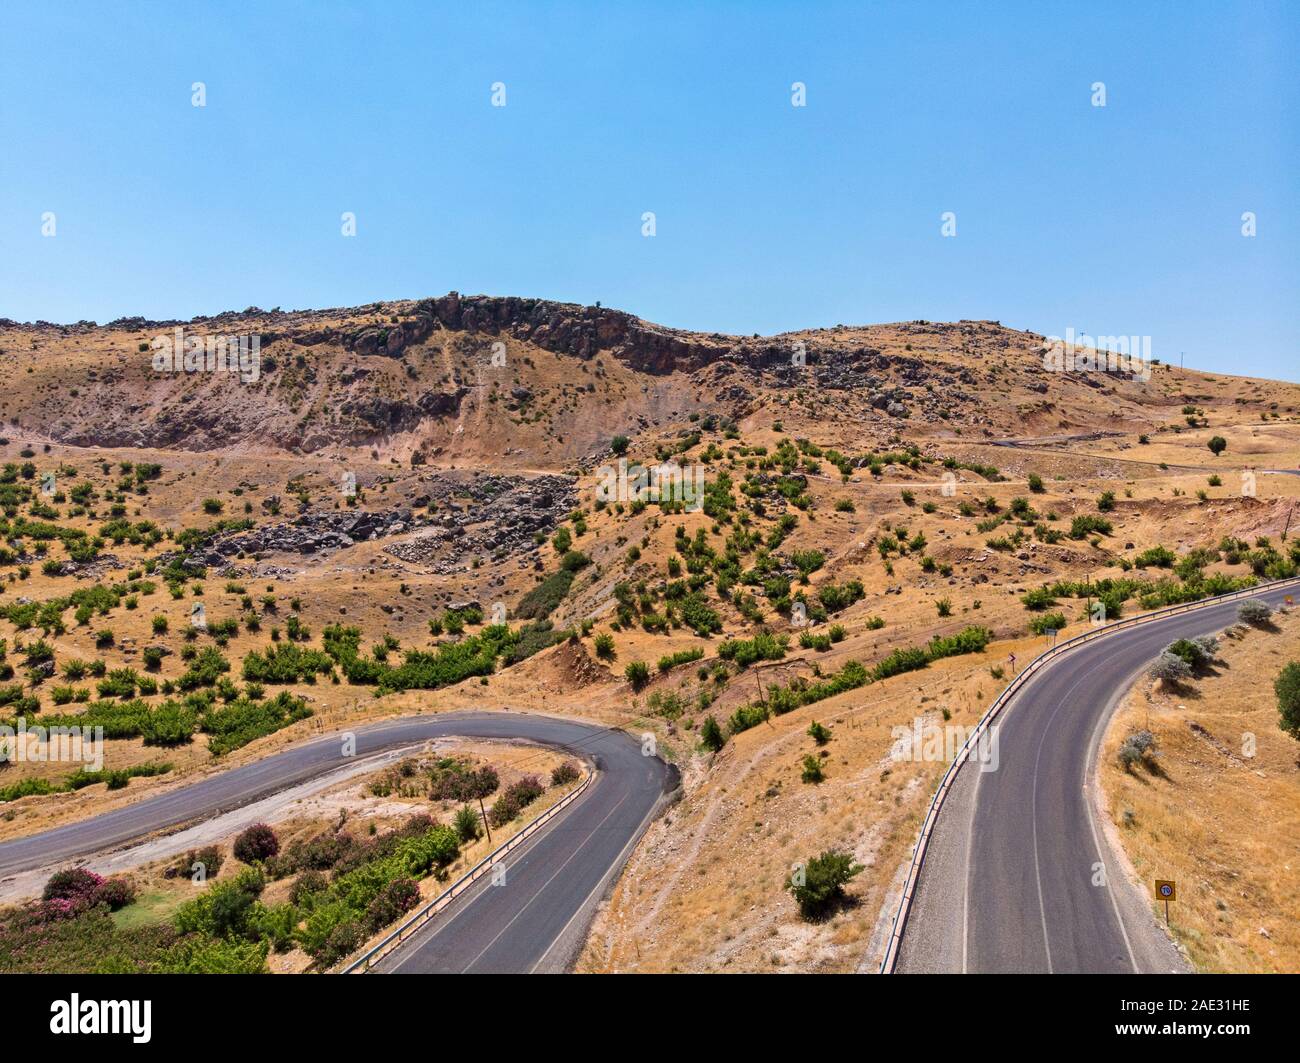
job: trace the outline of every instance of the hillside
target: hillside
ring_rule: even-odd
[[[106,725],[105,775],[18,757],[0,768],[0,839],[27,834],[250,759],[305,736],[382,716],[480,706],[572,714],[647,734],[683,769],[683,796],[634,853],[580,961],[586,970],[848,970],[870,961],[880,922],[943,760],[897,760],[894,728],[970,726],[1010,675],[1056,632],[1082,630],[1099,600],[1110,618],[1296,571],[1300,386],[1153,366],[1151,375],[1044,370],[1044,337],[986,321],[843,326],[759,338],[683,332],[604,308],[454,293],[438,298],[323,311],[247,311],[185,322],[122,320],[104,326],[1,323],[0,470],[0,715]],[[802,920],[783,884],[791,864],[837,846],[864,864],[846,904],[821,923]],[[155,371],[155,339],[182,334],[259,335],[257,374]],[[602,492],[621,457],[634,469],[671,461],[700,475],[701,497],[655,499]],[[1280,765],[1276,785],[1300,788],[1300,772]],[[824,745],[807,732],[814,720],[831,729]]]

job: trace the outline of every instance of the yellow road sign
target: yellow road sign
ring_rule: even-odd
[[[1155,880],[1155,887],[1157,898],[1164,901],[1169,901],[1176,900],[1176,885],[1174,881],[1160,880]]]

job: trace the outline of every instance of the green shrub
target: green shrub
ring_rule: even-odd
[[[792,874],[784,886],[794,895],[802,917],[808,921],[816,921],[825,917],[845,897],[844,886],[866,868],[857,863],[849,852],[831,849],[809,860],[803,869]]]

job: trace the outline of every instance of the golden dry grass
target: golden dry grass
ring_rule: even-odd
[[[1152,896],[1154,879],[1176,880],[1179,897],[1170,907],[1172,933],[1200,970],[1216,972],[1300,972],[1300,744],[1280,730],[1273,680],[1287,662],[1300,659],[1300,610],[1278,615],[1277,631],[1251,629],[1223,640],[1217,674],[1195,681],[1186,693],[1164,691],[1143,680],[1115,716],[1103,742],[1099,773],[1110,817],[1147,894]],[[1115,754],[1127,733],[1147,727],[1158,741],[1157,772],[1138,767],[1126,774]],[[1163,923],[1163,905],[1151,904]]]

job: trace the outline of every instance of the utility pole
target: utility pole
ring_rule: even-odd
[[[1288,513],[1287,520],[1281,538],[1284,543],[1287,540],[1289,529],[1295,510],[1295,504],[1294,501]]]
[[[489,822],[484,808],[482,796],[479,796],[478,800],[480,805],[480,809],[483,821],[487,834],[489,844],[492,844],[492,839]]]

